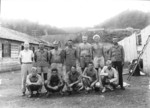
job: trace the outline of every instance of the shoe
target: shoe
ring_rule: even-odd
[[[25,92],[22,92],[22,96],[25,96]]]
[[[125,87],[121,87],[121,90],[125,90]]]
[[[46,94],[46,97],[49,97],[50,95],[50,93],[48,91]]]
[[[31,98],[32,96],[32,94],[30,94],[29,93],[28,98]]]
[[[106,92],[106,87],[105,87],[102,89],[102,93]]]
[[[114,90],[112,86],[108,85],[107,88],[112,91]]]

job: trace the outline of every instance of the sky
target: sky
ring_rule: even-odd
[[[127,0],[1,0],[1,19],[12,20],[28,20],[33,22],[37,22],[40,24],[46,24],[57,27],[61,28],[65,27],[92,27],[103,22],[108,19],[126,10],[140,10],[146,12],[150,12],[150,2],[148,1]]]

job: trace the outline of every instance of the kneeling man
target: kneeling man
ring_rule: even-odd
[[[66,82],[68,90],[70,93],[72,92],[76,92],[79,91],[82,86],[81,79],[81,73],[77,71],[75,66],[72,66],[71,69],[71,71],[67,73],[67,84]]]
[[[95,89],[96,91],[97,87],[96,85],[100,85],[95,83],[99,83],[98,80],[98,75],[97,71],[94,67],[93,63],[91,61],[88,65],[88,67],[86,67],[83,73],[82,78],[83,78],[83,82],[85,89],[87,92],[92,89]]]
[[[37,68],[36,67],[32,67],[31,72],[27,77],[26,85],[29,92],[29,97],[28,95],[29,98],[33,96],[33,92],[36,91],[37,92],[37,96],[41,91],[42,87],[42,80],[41,76],[37,73]]]
[[[102,92],[105,92],[107,87],[109,89],[111,90],[115,90],[114,89],[118,84],[118,73],[116,69],[112,67],[112,63],[109,59],[106,63],[107,66],[104,66],[100,74],[102,82],[103,88]]]
[[[51,74],[47,81],[45,81],[45,87],[47,91],[47,96],[51,95],[49,94],[51,93],[60,92],[62,95],[62,90],[64,86],[64,82],[61,75],[59,74],[57,69],[55,68],[54,67],[51,71]]]

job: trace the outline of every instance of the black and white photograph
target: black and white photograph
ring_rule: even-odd
[[[0,108],[150,108],[150,0],[0,0]]]

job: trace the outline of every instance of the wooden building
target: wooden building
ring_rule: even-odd
[[[15,70],[20,69],[19,58],[18,60],[18,55],[21,50],[21,47],[25,41],[28,41],[30,44],[30,48],[34,51],[38,49],[38,46],[39,42],[43,42],[41,40],[30,36],[26,34],[15,31],[7,28],[1,27],[0,28],[0,72],[11,71]],[[48,45],[47,46],[48,48]]]

